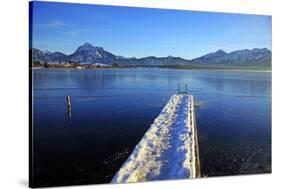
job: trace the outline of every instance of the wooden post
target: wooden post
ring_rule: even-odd
[[[68,117],[71,119],[71,103],[70,96],[66,96],[67,104]]]
[[[178,82],[178,93],[180,93],[180,84]]]
[[[185,85],[185,92],[187,95],[187,82]]]

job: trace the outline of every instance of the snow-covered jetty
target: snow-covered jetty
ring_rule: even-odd
[[[177,94],[172,96],[157,118],[156,118],[151,126],[137,145],[129,157],[116,174],[112,181],[114,183],[136,182],[143,181],[147,181],[168,179],[172,179],[195,178],[200,176],[200,169],[198,145],[193,96],[186,94]]]

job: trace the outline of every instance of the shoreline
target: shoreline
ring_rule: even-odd
[[[142,68],[151,69],[165,69],[178,70],[187,71],[185,70],[192,71],[211,71],[222,72],[226,71],[237,72],[257,72],[268,73],[272,73],[272,69],[252,69],[240,68],[242,69],[236,68],[189,68],[179,68],[165,67],[157,66],[159,67],[141,66],[120,66],[118,67],[109,67],[91,68],[66,68],[68,67],[60,68],[53,68],[35,67],[28,68],[31,70],[114,70],[133,69],[138,69]]]

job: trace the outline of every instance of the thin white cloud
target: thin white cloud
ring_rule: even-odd
[[[105,28],[88,27],[80,28],[82,27],[76,28],[78,27],[67,27],[69,28],[64,28],[64,30],[61,30],[60,33],[63,34],[72,36],[81,35],[86,33],[90,33],[91,32],[92,34],[96,32],[101,32],[105,33],[106,31],[107,35],[112,31],[112,30]]]
[[[74,36],[81,35],[85,32],[91,31],[88,29],[84,29],[80,28],[82,29],[69,29],[61,31],[60,32],[61,34],[66,35]]]
[[[45,23],[41,24],[41,26],[52,28],[65,27],[70,25],[68,24],[67,24],[61,21],[51,21],[53,22]]]

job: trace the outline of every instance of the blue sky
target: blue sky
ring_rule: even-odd
[[[239,49],[266,48],[271,49],[271,16],[266,16],[202,12],[171,10],[107,6],[103,6],[84,4],[76,4],[41,2],[33,2],[33,42],[32,46],[43,50],[58,51],[68,54],[72,53],[81,45],[86,42],[90,42],[95,46],[101,46],[106,50],[116,55],[120,55],[128,57],[163,56],[171,55],[191,59],[219,49],[222,49],[228,52]]]

